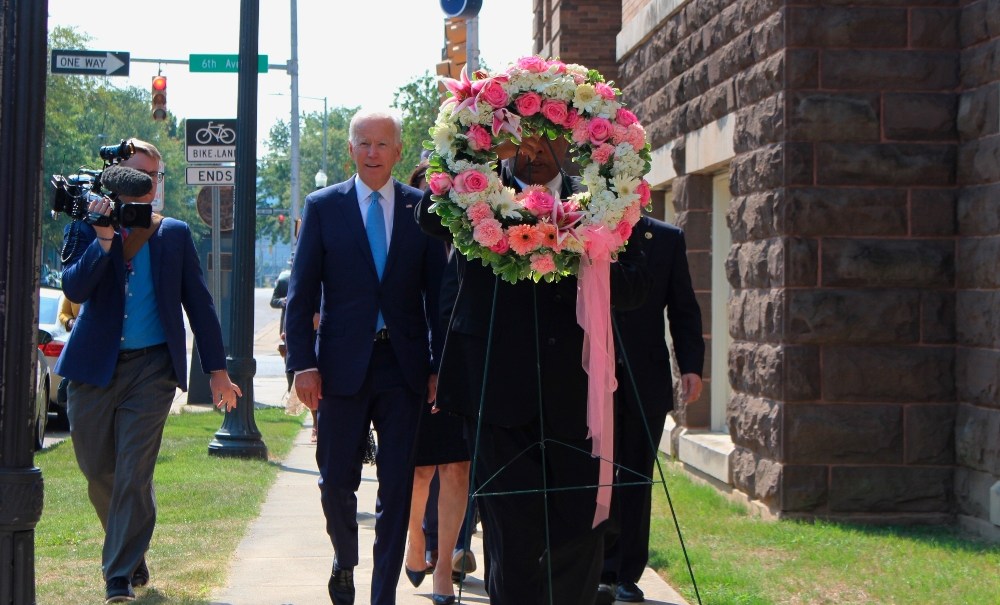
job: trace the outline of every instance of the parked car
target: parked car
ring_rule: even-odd
[[[68,334],[64,326],[59,322],[58,317],[63,298],[63,294],[60,290],[41,286],[39,294],[39,318],[38,329],[49,336],[45,339],[40,332],[39,348],[43,355],[46,366],[46,389],[48,393],[50,405],[50,410],[55,411],[62,419],[66,419],[65,402],[58,401],[57,395],[62,378],[53,371],[57,360],[68,338]]]
[[[33,409],[35,421],[35,430],[33,436],[35,451],[43,449],[45,432],[48,424],[48,415],[50,407],[49,376],[49,367],[41,350],[41,343],[51,338],[46,331],[39,330],[39,340],[40,346],[34,350],[35,384],[35,395],[33,399]]]

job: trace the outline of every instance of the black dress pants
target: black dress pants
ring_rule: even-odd
[[[605,524],[593,528],[599,460],[590,456],[590,439],[550,439],[539,445],[541,430],[537,422],[517,427],[503,427],[485,424],[480,428],[478,447],[475,442],[476,421],[469,418],[468,434],[471,438],[470,447],[473,451],[474,485],[482,512],[485,546],[490,563],[487,587],[492,605],[585,605],[594,603],[603,557],[603,535]]]

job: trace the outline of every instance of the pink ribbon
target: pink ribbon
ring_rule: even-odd
[[[617,388],[614,347],[610,319],[610,273],[611,253],[621,245],[621,236],[605,227],[587,226],[582,231],[585,250],[581,258],[578,280],[577,321],[584,331],[582,363],[588,375],[588,435],[592,440],[592,455],[600,457],[599,478],[593,527],[608,519],[612,493],[614,448],[613,393]]]

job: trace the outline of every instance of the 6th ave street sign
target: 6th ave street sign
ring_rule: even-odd
[[[51,55],[51,73],[60,74],[115,76],[129,76],[130,52],[74,50],[59,50],[53,49]]]
[[[238,72],[238,55],[234,54],[189,54],[189,71],[193,73],[200,72],[225,72],[234,73]],[[268,55],[258,55],[257,68],[258,73],[268,73]]]

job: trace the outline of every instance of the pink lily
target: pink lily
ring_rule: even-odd
[[[575,237],[575,228],[583,218],[585,213],[579,210],[576,202],[568,201],[561,203],[557,202],[552,206],[551,217],[551,223],[557,227],[557,242],[560,247],[565,239],[571,235]]]
[[[520,123],[521,117],[505,108],[501,108],[494,111],[493,115],[492,132],[493,136],[498,136],[500,132],[505,131],[510,132],[519,143],[521,140],[522,129]]]

